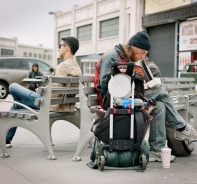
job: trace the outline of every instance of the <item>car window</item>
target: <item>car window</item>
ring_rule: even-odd
[[[25,61],[26,60],[20,59],[5,59],[4,66],[3,68],[6,69],[14,69],[25,70],[29,70],[29,68]]]
[[[32,66],[35,62],[36,63],[39,65],[39,70],[45,72],[49,72],[51,67],[49,66],[51,65],[48,65],[45,63],[41,61],[37,60],[29,59],[28,62],[30,68],[32,68]]]

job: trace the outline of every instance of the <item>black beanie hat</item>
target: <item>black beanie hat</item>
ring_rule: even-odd
[[[142,49],[149,51],[150,47],[150,41],[149,36],[146,31],[142,31],[138,32],[129,39],[128,44],[131,45],[135,46]]]

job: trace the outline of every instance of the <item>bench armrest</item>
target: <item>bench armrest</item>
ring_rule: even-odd
[[[183,100],[184,98],[185,102],[189,103],[189,97],[186,95],[180,95],[178,96],[170,96],[170,98],[171,98],[173,103],[177,101],[182,98]],[[173,101],[173,99],[174,99],[174,100]]]
[[[187,94],[187,96],[192,97],[197,97],[197,93],[193,93],[191,94]]]
[[[14,101],[10,100],[0,99],[0,102],[8,102],[16,104],[21,106],[28,110],[37,116],[38,112],[37,112],[29,107],[21,103]]]

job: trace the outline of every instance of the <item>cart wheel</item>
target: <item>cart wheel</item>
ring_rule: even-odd
[[[98,157],[98,169],[101,171],[105,170],[104,169],[105,161],[105,157],[102,155]]]
[[[145,170],[146,168],[147,160],[145,156],[146,155],[140,155],[139,159],[140,161],[140,165],[139,163],[141,170]]]

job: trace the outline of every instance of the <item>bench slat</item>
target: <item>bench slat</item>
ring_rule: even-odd
[[[85,83],[90,83],[94,82],[94,80],[95,76],[91,75],[83,75],[79,77],[80,81],[80,82]]]
[[[88,107],[95,106],[99,105],[98,100],[96,99],[92,100],[87,100],[86,102]]]
[[[95,87],[84,87],[83,90],[85,95],[94,94],[96,94],[96,92],[94,88]]]
[[[79,94],[79,88],[77,87],[60,87],[56,88],[52,88],[52,94]]]
[[[17,118],[24,118],[25,114],[26,113],[17,113]]]
[[[79,83],[79,77],[62,77],[52,76],[52,83]]]
[[[170,96],[179,96],[180,95],[181,96],[193,93],[193,91],[170,91],[168,92]]]
[[[162,80],[162,82],[166,83],[179,82],[195,82],[195,79],[193,78],[167,78],[163,77]]]
[[[17,116],[17,112],[15,111],[10,111],[9,113],[9,117],[16,117]]]
[[[75,97],[67,98],[65,103],[63,103],[64,99],[65,98],[62,97],[58,98],[52,98],[51,101],[51,105],[60,104],[66,104],[79,102],[79,97]]]
[[[180,89],[184,89],[191,88],[195,89],[195,85],[197,84],[175,84],[177,85],[169,84],[170,85],[167,84],[165,85],[164,86],[166,90]]]
[[[97,96],[95,95],[88,95],[88,99],[91,100],[97,100]]]
[[[30,120],[34,120],[38,119],[36,115],[32,114],[24,114],[24,119]]]
[[[2,117],[7,117],[9,115],[9,111],[1,111],[0,114]]]
[[[32,120],[37,119],[37,116],[33,114],[29,111],[24,109],[24,113],[21,108],[20,110],[19,108],[19,110],[1,111],[0,114],[3,113],[3,116],[4,118],[6,114],[6,117],[11,118],[15,118],[13,117],[26,119],[28,120]],[[50,112],[50,118],[53,117],[65,116],[72,115],[76,114],[76,111],[72,111],[74,112]],[[37,112],[39,111],[37,110],[36,110]]]

